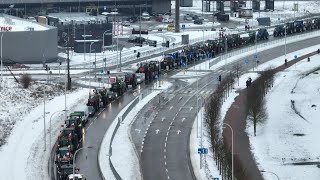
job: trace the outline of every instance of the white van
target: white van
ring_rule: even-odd
[[[136,73],[137,84],[140,84],[145,81],[145,73]]]
[[[82,117],[85,122],[88,122],[89,118],[89,110],[88,106],[84,105],[79,106],[78,108],[76,108],[74,112],[79,112],[84,113],[84,116]]]
[[[151,17],[150,16],[148,12],[143,12],[141,16],[142,20],[144,20],[149,21]]]

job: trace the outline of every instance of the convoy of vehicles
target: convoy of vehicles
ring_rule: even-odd
[[[142,62],[137,64],[137,69],[135,73],[131,72],[118,73],[109,77],[109,83],[111,84],[111,88],[102,88],[96,89],[89,95],[87,104],[76,111],[70,113],[68,118],[65,121],[64,127],[60,132],[57,143],[57,147],[55,161],[58,180],[68,180],[73,179],[72,162],[76,150],[82,146],[83,129],[89,121],[88,117],[89,115],[93,116],[102,106],[106,106],[118,97],[123,95],[130,88],[134,89],[139,84],[145,81],[150,81],[159,77],[161,70],[166,71],[195,63],[209,57],[214,57],[227,49],[232,49],[237,48],[254,43],[257,41],[268,40],[269,34],[266,28],[261,28],[256,31],[247,31],[244,37],[243,34],[233,34],[221,36],[220,39],[208,40],[204,43],[200,43],[186,46],[180,51],[175,52],[171,54],[166,54],[160,62],[156,61]],[[273,33],[274,37],[286,35],[284,33],[291,34],[301,32],[318,28],[320,28],[320,18],[316,18],[303,21],[301,20],[276,26]],[[83,179],[83,175],[78,172],[74,176],[78,179]],[[196,21],[201,19],[194,16],[188,15],[188,17],[192,17]]]

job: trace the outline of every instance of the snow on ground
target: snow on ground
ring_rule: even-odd
[[[312,180],[318,180],[320,176],[319,168],[315,164],[307,165],[294,165],[290,164],[300,162],[304,163],[311,162],[319,162],[320,157],[319,154],[320,144],[316,141],[320,134],[318,129],[320,125],[319,120],[320,112],[318,106],[320,101],[319,96],[320,88],[319,83],[315,83],[319,80],[319,75],[320,71],[318,69],[317,74],[304,75],[315,68],[320,68],[320,57],[317,55],[311,57],[311,61],[304,60],[296,66],[292,66],[283,72],[278,73],[275,79],[274,86],[266,97],[266,103],[267,111],[269,116],[266,122],[257,126],[257,136],[253,137],[253,128],[250,121],[247,130],[250,139],[251,147],[256,160],[259,165],[259,169],[276,173],[280,179],[289,180],[307,179]],[[305,119],[303,119],[296,114],[291,107],[291,100],[294,100],[296,108]],[[270,173],[262,173],[266,179],[274,179],[274,175]],[[315,104],[317,107],[310,107]],[[311,51],[305,50],[306,53]]]
[[[111,160],[115,168],[120,175],[122,179],[141,179],[142,175],[138,166],[139,162],[131,136],[130,131],[131,125],[139,112],[144,106],[162,91],[158,90],[153,92],[139,102],[129,113],[120,126],[114,138],[112,145],[113,153],[111,157]],[[156,83],[154,88],[165,90],[169,88],[173,84],[166,82],[159,88]]]
[[[56,113],[54,112],[59,111],[65,109],[65,95],[55,96],[63,93],[56,88],[52,90],[49,86],[39,85],[33,85],[27,90],[19,88],[14,82],[9,82],[12,80],[7,80],[7,85],[4,91],[1,92],[1,113],[0,120],[8,125],[1,125],[1,131],[7,133],[11,132],[10,136],[7,139],[7,143],[0,148],[0,158],[2,162],[0,166],[2,179],[10,179],[15,180],[28,179],[32,180],[41,179],[49,179],[48,174],[48,163],[52,147],[59,134],[60,125],[64,123],[64,112]],[[75,110],[79,104],[85,104],[86,95],[88,91],[84,89],[78,89],[66,95],[67,99],[67,109],[71,111]],[[46,100],[44,109],[43,98],[41,94],[46,89],[50,95]],[[46,151],[44,151],[44,112],[46,112],[45,117]],[[51,125],[52,129],[51,144],[49,139],[50,135],[50,118],[53,114],[55,113],[55,116],[53,116]],[[37,98],[32,97],[33,92],[37,91],[41,91],[34,94],[38,94]],[[54,91],[58,91],[58,93],[54,93]]]
[[[26,19],[22,19],[17,17],[7,15],[3,15],[5,16],[0,17],[0,23],[2,27],[11,27],[11,30],[3,30],[6,31],[14,31],[12,32],[21,31],[31,31],[27,28],[34,28],[35,31],[41,31],[48,30],[48,28],[42,25],[37,23],[38,22],[33,22]]]

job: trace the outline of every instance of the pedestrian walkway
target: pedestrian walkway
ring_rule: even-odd
[[[246,109],[245,109],[247,89],[244,89],[239,92],[239,95],[235,99],[235,100],[227,112],[225,117],[224,122],[229,124],[232,126],[234,134],[234,150],[235,158],[239,158],[243,168],[245,169],[248,176],[248,180],[264,180],[257,166],[254,158],[252,154],[251,154],[249,138],[246,132]],[[318,53],[316,52],[310,53],[290,61],[285,66],[285,62],[282,66],[280,66],[275,69],[275,73],[282,71],[300,61]],[[223,136],[225,142],[230,149],[230,152],[232,147],[231,140],[231,131],[228,129],[224,129]]]

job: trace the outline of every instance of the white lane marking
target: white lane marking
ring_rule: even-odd
[[[172,106],[168,109],[170,110],[174,107]]]
[[[135,131],[137,131],[140,135],[141,130],[139,129],[135,129]]]
[[[160,130],[158,129],[154,131],[156,131],[156,134],[158,134]]]
[[[169,132],[168,130],[167,133],[167,137],[169,133]]]
[[[166,159],[166,155],[164,155],[164,159]]]
[[[193,108],[194,107],[190,107],[190,112]]]
[[[166,141],[165,143],[165,148],[166,146]]]
[[[141,149],[141,154],[143,151],[143,149]]]
[[[167,138],[169,137],[166,137],[165,141],[167,141]]]
[[[168,173],[168,169],[166,169],[167,174]]]
[[[171,128],[171,127],[170,125],[168,128],[168,132]]]
[[[170,179],[169,175],[168,178],[169,179]]]
[[[187,118],[182,118],[182,122],[184,122],[186,119]]]
[[[181,132],[180,130],[177,130],[177,131],[178,136]]]
[[[144,144],[144,141],[141,143]]]
[[[167,118],[164,117],[162,117],[162,121],[163,121]]]
[[[208,90],[206,93],[208,96],[211,92],[211,90]]]
[[[145,136],[147,133],[147,129],[145,132]]]
[[[165,154],[166,153],[166,149],[164,149]]]
[[[173,123],[173,120],[170,124],[170,127]]]
[[[165,162],[165,167],[167,164],[165,160]]]

